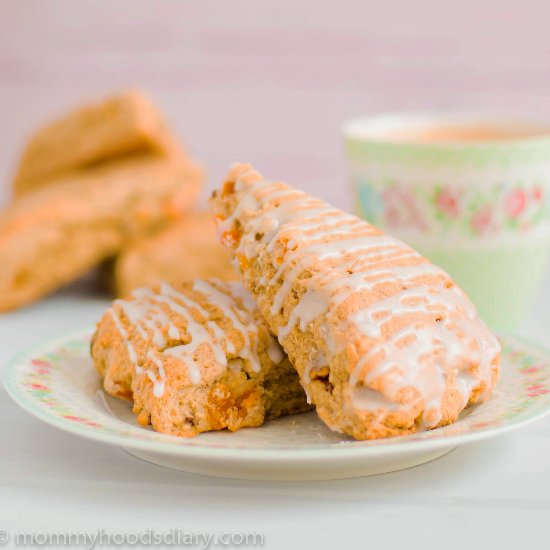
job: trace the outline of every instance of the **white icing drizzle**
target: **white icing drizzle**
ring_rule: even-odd
[[[153,393],[155,397],[161,397],[164,393],[165,384],[166,376],[162,360],[157,358],[153,350],[148,350],[147,357],[157,366],[159,374],[158,379],[151,370],[147,370],[146,374],[153,384]]]
[[[241,283],[232,281],[224,283],[233,297],[241,300],[244,307],[250,314],[250,323],[253,323],[255,328],[255,321],[251,312],[257,310],[257,306],[251,294]],[[267,352],[270,359],[274,364],[279,364],[285,356],[282,348],[276,339],[269,333],[269,341],[267,349]]]
[[[270,304],[271,315],[278,314],[301,274],[307,272],[300,285],[306,289],[287,314],[287,323],[276,330],[282,345],[296,327],[303,332],[316,319],[331,357],[339,353],[337,332],[355,330],[373,340],[369,352],[360,358],[350,376],[350,387],[353,405],[358,410],[400,409],[415,406],[410,403],[399,404],[399,390],[414,387],[423,401],[425,427],[433,427],[441,420],[443,395],[450,379],[466,403],[473,389],[484,381],[487,389],[491,387],[492,363],[499,352],[499,343],[478,317],[473,305],[442,270],[425,261],[419,254],[396,239],[379,233],[366,222],[280,183],[271,184],[259,178],[250,186],[238,179],[234,188],[243,195],[233,213],[223,224],[222,230],[230,230],[237,219],[244,228],[235,253],[255,259],[265,247],[275,267],[275,276],[262,282],[262,286],[280,285]],[[396,290],[392,295],[376,300],[351,315],[343,322],[333,318],[338,306],[360,292],[376,293],[380,283],[394,283]],[[403,316],[424,313],[425,320],[404,327],[384,337],[384,326],[391,320],[394,324]],[[304,380],[309,384],[311,369],[331,363],[322,354],[312,356],[306,366]],[[384,390],[379,392],[369,386],[375,381]],[[414,281],[422,276],[421,285]]]
[[[122,323],[115,309],[110,308],[109,312],[119,333],[125,342],[130,361],[134,366],[137,374],[145,373],[153,384],[153,394],[157,397],[162,397],[165,388],[166,374],[162,356],[176,357],[186,365],[192,384],[201,384],[201,373],[195,358],[197,350],[206,344],[212,351],[216,361],[223,367],[227,367],[227,355],[236,353],[235,346],[218,324],[210,319],[210,314],[197,302],[167,283],[162,283],[158,293],[146,288],[133,291],[133,299],[114,301],[141,338],[148,341],[150,330],[152,342],[157,349],[148,349],[146,357],[157,369],[145,369],[139,364],[139,359],[128,332]],[[251,369],[258,373],[261,369],[257,346],[259,342],[258,329],[252,312],[257,308],[249,293],[238,283],[226,283],[215,281],[194,281],[193,290],[202,294],[220,309],[226,318],[230,320],[234,328],[242,335],[243,345],[238,355],[249,361]],[[181,340],[180,332],[162,306],[182,317],[186,323],[186,332],[191,337],[188,343],[167,347],[167,342],[162,329],[167,326],[168,337],[172,340]],[[272,361],[278,363],[283,359],[283,355],[276,341],[272,338],[267,351]],[[193,317],[191,310],[197,311],[203,319],[200,323]],[[240,300],[245,309],[240,308],[235,299]],[[228,293],[224,293],[221,289],[225,289]]]
[[[270,338],[269,344],[267,349],[268,355],[272,363],[278,365],[282,361],[284,357],[284,353],[280,345],[274,338]]]
[[[304,377],[305,380],[308,384],[311,380],[311,373],[316,370],[323,367],[328,366],[328,362],[325,356],[320,350],[316,350],[311,353],[305,370]]]
[[[226,294],[220,291],[208,281],[200,280],[195,280],[193,284],[193,289],[204,295],[216,305],[231,322],[233,326],[242,336],[244,344],[239,354],[242,358],[248,360],[253,371],[260,372],[261,366],[257,351],[258,333],[258,328],[251,318],[244,322],[240,319],[236,309],[234,300]],[[229,353],[235,353],[235,348],[232,342],[226,339],[227,343],[231,345],[232,351]],[[249,335],[252,334],[255,342],[253,346]]]
[[[253,316],[252,312],[257,310],[257,306],[252,296],[248,290],[239,282],[234,281],[230,281],[224,283],[224,284],[231,295],[235,298],[239,299],[242,303],[244,307],[250,315],[250,319],[252,320]],[[216,279],[213,280],[219,283]]]
[[[163,326],[168,326],[168,334],[171,339],[179,339],[179,332],[166,314],[159,308],[152,308],[151,305],[145,298],[154,298],[154,294],[146,289],[139,289],[133,292],[134,300],[117,300],[115,303],[119,305],[124,314],[135,327],[142,339],[148,339],[147,328],[152,332],[152,341],[157,347],[162,348],[166,346],[166,339],[162,331]]]
[[[118,331],[124,340],[128,352],[129,358],[132,363],[136,365],[136,371],[137,369],[138,359],[136,351],[133,345],[129,340],[128,334],[115,311],[111,308],[108,309],[109,313],[113,320]]]
[[[382,393],[363,385],[356,385],[352,387],[351,392],[352,399],[355,407],[360,410],[367,410],[371,409],[375,410],[379,409],[383,409],[395,411],[398,407],[396,402],[388,398]]]
[[[307,289],[305,293],[301,297],[299,302],[291,311],[287,325],[279,328],[278,335],[280,339],[285,339],[295,326],[298,325],[301,331],[305,331],[307,326],[326,311],[328,307],[328,299],[318,293],[313,289]]]
[[[206,344],[211,348],[217,362],[223,366],[227,367],[227,356],[221,345],[223,341],[223,332],[217,324],[211,321],[206,321],[204,325],[196,321],[190,312],[191,308],[197,310],[204,319],[209,319],[209,314],[200,305],[183,294],[177,291],[165,281],[161,286],[161,294],[155,295],[155,299],[166,304],[175,312],[182,316],[187,321],[187,331],[191,338],[190,342],[169,348],[163,351],[164,355],[175,357],[184,362],[188,370],[190,378],[193,384],[199,384],[201,380],[201,373],[195,359],[195,354],[200,347]],[[213,335],[206,328],[212,329]],[[180,304],[181,301],[185,307]]]

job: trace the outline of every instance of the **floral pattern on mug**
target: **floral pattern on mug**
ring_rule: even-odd
[[[381,201],[385,208],[385,215],[388,223],[395,227],[407,228],[406,227],[414,228],[421,231],[426,231],[428,227],[420,205],[416,199],[416,196],[408,189],[395,186],[390,186],[382,191]]]
[[[480,235],[486,233],[488,229],[492,226],[493,220],[493,209],[490,204],[483,206],[474,213],[471,219],[471,226],[473,233]]]
[[[522,233],[534,228],[547,218],[550,210],[550,195],[541,183],[511,182],[499,182],[489,188],[482,188],[473,184],[467,187],[448,185],[438,182],[431,185],[405,183],[390,178],[379,182],[372,182],[360,177],[355,183],[357,188],[361,215],[373,223],[389,230],[410,230],[424,234],[446,235],[459,234],[470,237],[487,237],[507,233]]]
[[[527,196],[526,192],[522,189],[515,189],[507,194],[505,197],[505,208],[509,217],[513,219],[519,217],[525,208],[527,203]]]
[[[455,218],[459,217],[461,208],[460,207],[460,197],[458,193],[447,188],[443,188],[442,186],[438,186],[438,189],[436,189],[435,202],[441,213],[450,217]]]

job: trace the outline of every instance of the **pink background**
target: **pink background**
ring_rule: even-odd
[[[158,1],[39,1],[3,0],[0,6],[0,177],[0,201],[7,197],[9,178],[25,138],[36,125],[78,103],[131,85],[145,88],[159,102],[194,155],[208,167],[210,189],[217,183],[234,160],[252,161],[270,177],[285,179],[345,207],[350,205],[340,133],[342,122],[353,116],[391,110],[492,110],[537,113],[550,119],[550,4],[547,0],[452,2],[438,0],[393,2],[339,1]]]

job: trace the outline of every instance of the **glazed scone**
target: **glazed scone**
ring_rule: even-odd
[[[99,323],[92,341],[91,352],[95,367],[102,377],[105,390],[113,396],[134,400],[133,409],[139,423],[163,433],[190,438],[204,431],[260,426],[266,419],[308,410],[308,406],[296,372],[267,328],[250,296],[240,283],[215,280],[196,280],[179,286],[177,290],[167,283],[136,290],[127,299],[115,301]]]
[[[158,229],[179,217],[193,205],[200,189],[202,172],[191,163],[150,156],[144,156],[111,163],[106,167],[90,169],[77,176],[60,178],[55,184],[22,196],[0,214],[0,311],[14,309],[39,298],[76,279],[98,263],[118,252],[137,236]]]
[[[32,136],[24,151],[13,183],[14,193],[18,196],[28,191],[49,183],[59,175],[90,167],[121,156],[149,153],[172,153],[175,148],[175,142],[167,128],[161,114],[152,102],[141,92],[131,91],[94,103],[83,106],[43,127]]]
[[[216,278],[224,280],[235,280],[236,275],[230,264],[229,252],[219,242],[213,217],[210,212],[189,212],[164,230],[132,244],[117,257],[114,264],[114,277],[117,296],[126,296],[134,289],[155,284],[164,281],[177,285],[185,281],[197,278]]]
[[[233,167],[221,189],[214,194],[212,201],[225,244],[231,249],[246,287],[250,290],[271,330],[276,335],[300,375],[302,383],[321,417],[329,427],[359,439],[383,438],[441,426],[454,422],[464,408],[487,398],[497,379],[500,356],[499,343],[478,316],[473,305],[447,274],[401,242],[383,233],[365,221],[336,209],[309,195],[280,182],[270,183],[248,165],[240,164]]]

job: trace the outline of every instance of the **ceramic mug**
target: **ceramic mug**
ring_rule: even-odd
[[[402,115],[394,114],[350,121],[344,128],[345,143],[355,195],[355,206],[358,214],[385,231],[403,240],[450,273],[476,304],[481,316],[494,328],[509,330],[518,328],[525,316],[539,287],[550,248],[549,194],[550,186],[550,128],[539,124],[476,116]]]

